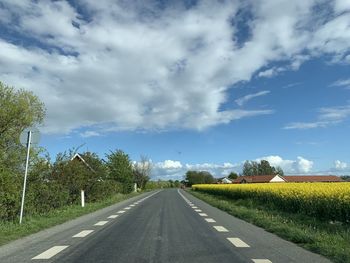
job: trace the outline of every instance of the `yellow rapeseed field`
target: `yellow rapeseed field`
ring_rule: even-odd
[[[225,196],[234,199],[252,199],[260,203],[267,205],[272,208],[295,213],[301,213],[323,219],[340,221],[350,223],[350,183],[265,183],[261,184],[208,184],[194,185],[191,187],[195,190],[212,194]]]

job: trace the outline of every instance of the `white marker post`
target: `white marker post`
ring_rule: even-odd
[[[23,216],[24,202],[26,189],[26,185],[28,170],[29,163],[30,147],[31,143],[32,131],[29,130],[28,132],[27,143],[27,155],[26,160],[25,173],[23,187],[22,198],[21,205],[20,216],[20,220],[19,222],[21,225]]]
[[[84,190],[81,190],[81,206],[84,207],[85,207],[85,197]]]

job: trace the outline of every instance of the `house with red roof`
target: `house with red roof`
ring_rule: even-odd
[[[285,180],[282,176],[278,175],[257,175],[255,176],[240,176],[233,181],[232,183],[238,184],[251,183],[270,183],[285,182]]]
[[[290,175],[286,176],[274,175],[258,175],[254,176],[241,176],[234,180],[232,183],[238,184],[251,183],[274,183],[295,182],[301,182],[299,183],[306,182],[345,182],[343,179],[337,176],[331,175]]]
[[[345,181],[341,178],[337,176],[331,175],[289,175],[288,176],[284,176],[284,178],[286,181],[287,182],[343,182]]]

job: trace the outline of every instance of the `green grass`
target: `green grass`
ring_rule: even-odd
[[[317,220],[319,219],[297,214],[292,214],[271,209],[255,203],[250,200],[233,200],[225,197],[212,195],[192,190],[189,192],[198,198],[234,216],[256,225],[285,239],[293,242],[304,248],[316,253],[320,254],[328,258],[334,262],[341,263],[350,262],[350,225],[342,224],[337,222],[333,223]]]
[[[105,200],[99,202],[91,203],[87,203],[83,209],[80,205],[67,206],[57,209],[50,212],[46,214],[27,217],[25,215],[21,225],[17,222],[0,222],[0,246],[5,244],[13,240],[38,232],[41,230],[57,225],[76,218],[83,215],[93,212],[100,209],[130,198],[139,194],[140,193],[133,193],[129,194],[117,194]]]

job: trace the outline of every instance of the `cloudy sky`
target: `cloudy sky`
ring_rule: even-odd
[[[117,148],[123,149],[136,161],[142,153],[150,157],[154,164],[154,178],[181,178],[187,169],[209,170],[218,177],[233,171],[240,172],[243,160],[267,159],[274,165],[279,165],[289,174],[350,174],[350,0],[263,0],[202,1],[188,0],[148,0],[130,1],[100,0],[52,1],[0,0],[0,80],[8,85],[33,91],[46,104],[47,116],[42,131],[41,145],[53,155],[69,148],[84,145],[81,149],[97,152],[103,157],[104,153]]]

